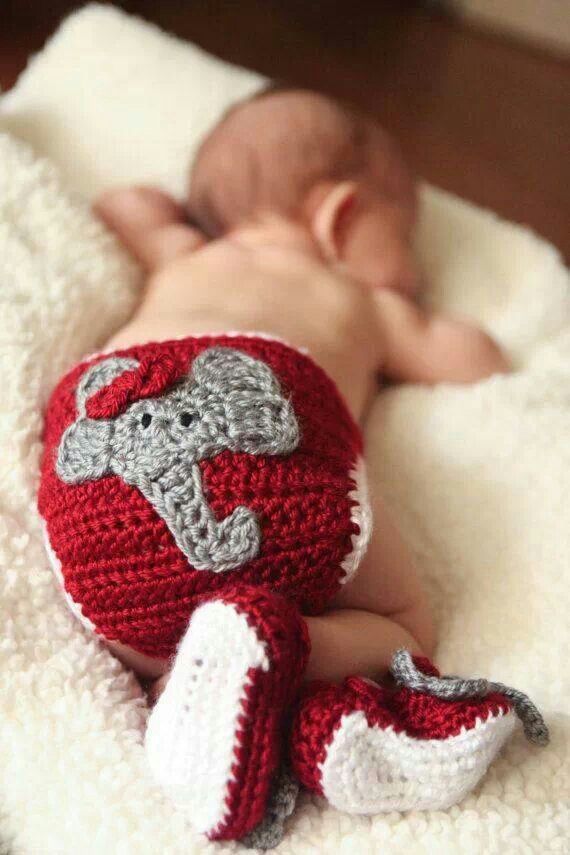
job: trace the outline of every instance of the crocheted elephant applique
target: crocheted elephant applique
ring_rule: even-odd
[[[110,356],[87,369],[76,389],[77,418],[62,435],[57,454],[56,473],[63,482],[77,484],[118,474],[127,484],[137,487],[167,525],[177,545],[194,569],[224,572],[242,566],[258,555],[261,543],[260,523],[252,510],[242,504],[223,520],[217,520],[204,494],[199,462],[227,450],[255,455],[286,455],[294,451],[300,442],[299,427],[293,408],[268,364],[230,347],[209,347],[196,358],[187,374],[165,385],[164,378],[176,374],[167,357],[146,364],[132,357]],[[163,393],[154,396],[152,378],[162,375]]]

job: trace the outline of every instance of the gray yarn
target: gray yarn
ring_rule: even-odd
[[[393,654],[390,670],[397,683],[412,690],[427,693],[435,697],[448,700],[456,700],[464,698],[484,697],[491,693],[500,693],[511,701],[516,714],[521,721],[526,738],[533,743],[544,747],[549,741],[549,731],[542,715],[527,695],[520,691],[498,682],[490,681],[483,678],[467,679],[455,676],[436,677],[424,674],[414,665],[411,655],[406,649],[400,649]]]
[[[291,453],[299,444],[299,427],[290,401],[285,398],[271,369],[261,361],[231,348],[211,347],[196,358],[188,375],[161,397],[136,401],[115,419],[91,419],[86,414],[86,403],[89,397],[126,371],[138,367],[138,360],[113,356],[94,365],[82,377],[76,392],[78,419],[64,432],[58,451],[56,472],[64,482],[75,484],[113,474],[121,476],[125,482],[138,488],[168,526],[178,546],[195,569],[222,572],[241,566],[258,555],[261,541],[259,521],[249,507],[239,506],[221,522],[216,519],[204,495],[199,462],[227,450],[258,455],[276,455]]]
[[[273,788],[271,793],[263,820],[245,837],[240,841],[246,848],[266,850],[274,848],[280,843],[284,836],[284,827],[285,821],[293,812],[299,792],[299,784],[288,769],[284,766],[279,772],[273,784]]]

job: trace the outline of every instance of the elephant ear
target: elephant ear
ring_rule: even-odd
[[[233,348],[213,347],[206,350],[195,359],[192,370],[192,380],[203,390],[216,395],[223,404],[228,427],[228,437],[232,450],[254,454],[289,454],[299,445],[299,426],[290,400],[283,394],[280,384],[270,367],[262,361]]]
[[[86,414],[86,404],[91,397],[126,371],[136,368],[139,364],[137,360],[121,357],[111,357],[94,365],[86,371],[79,381],[76,392],[77,419],[66,429],[59,444],[56,463],[56,471],[60,479],[67,483],[76,484],[89,480],[95,480],[109,473],[112,450],[112,439],[115,425],[112,420],[88,418]]]

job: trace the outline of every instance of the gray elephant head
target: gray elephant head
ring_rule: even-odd
[[[299,444],[299,428],[291,403],[283,394],[275,375],[265,363],[233,348],[211,347],[196,357],[188,374],[176,382],[163,395],[134,400],[111,418],[92,418],[89,412],[91,402],[108,388],[118,388],[122,378],[135,375],[141,364],[136,359],[112,356],[95,364],[84,373],[76,390],[77,420],[62,434],[55,470],[64,482],[76,484],[114,474],[141,490],[167,524],[179,546],[195,568],[222,571],[241,565],[258,554],[260,542],[259,523],[250,509],[240,506],[226,519],[217,522],[204,496],[198,462],[227,450],[257,455],[281,455],[291,453]]]

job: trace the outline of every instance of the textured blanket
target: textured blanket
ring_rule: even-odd
[[[147,709],[136,680],[81,628],[62,601],[43,550],[35,500],[40,449],[41,410],[58,375],[83,354],[94,349],[129,315],[141,284],[138,271],[70,189],[89,195],[115,181],[148,180],[182,194],[189,158],[201,134],[228,103],[259,86],[260,78],[214,63],[196,51],[110,8],[90,7],[68,21],[0,106],[0,128],[22,137],[59,164],[64,177],[10,133],[0,135],[0,553],[0,849],[24,855],[146,855],[238,850],[238,846],[208,844],[193,834],[185,816],[170,805],[153,786],[146,769],[141,739]],[[567,852],[570,794],[568,629],[570,545],[570,301],[568,276],[555,250],[532,234],[434,189],[424,188],[417,248],[430,283],[429,302],[478,320],[501,340],[515,360],[518,372],[470,387],[398,388],[380,395],[368,426],[368,458],[425,573],[439,616],[441,639],[437,660],[446,672],[488,676],[528,691],[545,712],[553,733],[550,747],[540,751],[528,745],[519,732],[478,790],[459,806],[442,813],[350,817],[333,811],[317,799],[303,798],[278,853],[542,853]]]

